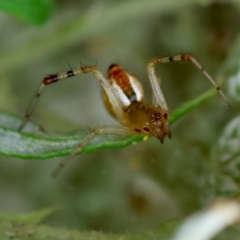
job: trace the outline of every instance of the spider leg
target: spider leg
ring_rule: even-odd
[[[75,76],[80,74],[85,73],[91,72],[97,79],[100,83],[101,85],[104,89],[110,100],[113,107],[114,112],[116,113],[117,119],[120,123],[125,121],[124,120],[124,113],[119,99],[116,95],[113,89],[108,80],[97,67],[93,66],[81,66],[81,67],[71,70],[64,72],[63,72],[56,74],[52,74],[45,77],[42,81],[36,93],[33,97],[28,107],[24,118],[21,124],[18,128],[18,131],[21,131],[25,126],[33,112],[39,98],[43,92],[46,86],[47,86],[60,80]]]
[[[231,106],[231,104],[221,89],[220,86],[218,86],[214,79],[211,76],[203,67],[197,60],[193,55],[189,54],[184,54],[180,55],[182,60],[185,61],[189,60],[202,72],[205,76],[213,85],[223,98],[228,105],[230,108]]]
[[[100,134],[108,133],[113,134],[117,134],[126,135],[131,134],[131,133],[128,128],[121,126],[101,126],[103,127],[99,127],[90,131],[82,141],[72,150],[71,155],[65,158],[52,173],[51,175],[55,178],[64,167],[71,159],[71,156],[75,155],[81,152],[91,139]]]
[[[43,90],[45,86],[43,83],[41,83],[36,93],[33,97],[28,107],[23,120],[17,130],[20,131],[24,128],[30,117],[31,116],[36,104],[38,100],[38,99],[43,91]]]
[[[159,63],[158,58],[152,58],[148,63],[147,69],[148,69],[149,78],[154,97],[153,98],[153,103],[156,102],[154,103],[158,102],[157,103],[162,109],[167,110],[168,110],[168,107],[165,99],[161,89],[160,86],[158,78],[155,71],[154,65],[157,63]]]
[[[123,123],[125,122],[125,117],[122,105],[120,100],[118,96],[115,92],[109,81],[96,66],[82,66],[81,68],[84,74],[85,73],[91,72],[99,81],[106,93],[112,105],[114,111],[116,115],[118,122]]]
[[[159,104],[158,103],[156,98],[154,94],[152,96],[152,104],[157,107],[158,107]],[[157,79],[159,86],[161,82],[161,77],[159,76],[157,76]]]
[[[169,57],[157,57],[150,60],[148,64],[148,68],[149,76],[153,92],[160,106],[165,109],[167,108],[166,102],[164,98],[163,94],[157,81],[156,72],[155,74],[154,65],[157,63],[164,63],[176,61],[191,61],[204,75],[213,85],[223,98],[229,106],[231,108],[231,104],[215,81],[211,76],[203,67],[192,54],[179,54],[181,55],[176,55]]]

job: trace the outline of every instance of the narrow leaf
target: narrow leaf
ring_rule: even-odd
[[[22,121],[19,117],[12,115],[1,110],[0,113],[0,154],[7,156],[9,156],[27,159],[44,159],[69,155],[71,151],[86,135],[89,130],[84,129],[69,133],[60,135],[47,134],[41,131],[40,127],[30,122],[27,125],[24,132],[19,132],[16,130]],[[103,134],[97,136],[91,140],[90,144],[85,147],[81,153],[89,153],[98,149],[111,148],[118,148],[125,147],[135,142],[143,141],[144,139],[143,135],[122,136],[111,134]],[[195,99],[185,104],[172,114],[170,120],[170,124],[172,124],[192,110],[196,108],[211,97],[216,93],[216,89],[211,89]]]

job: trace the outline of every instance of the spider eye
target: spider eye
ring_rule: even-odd
[[[152,122],[156,122],[160,120],[161,118],[161,113],[154,113],[153,115],[152,113],[151,120]]]
[[[166,113],[165,112],[163,116],[164,118],[165,119],[167,120],[168,118],[168,114]]]
[[[143,131],[149,133],[150,131],[151,130],[147,127],[143,127]]]
[[[141,130],[138,128],[133,129],[136,131],[134,132],[141,133]]]

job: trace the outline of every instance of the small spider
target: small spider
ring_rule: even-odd
[[[147,68],[153,94],[153,104],[148,104],[144,102],[144,95],[142,86],[138,79],[125,71],[119,66],[115,64],[110,65],[107,79],[103,74],[96,66],[82,66],[76,69],[46,76],[42,81],[26,112],[25,117],[18,129],[19,132],[24,128],[32,113],[38,99],[46,86],[63,79],[75,76],[79,74],[91,72],[97,79],[103,87],[103,97],[106,107],[109,112],[122,126],[104,126],[91,130],[86,136],[72,151],[71,155],[74,155],[80,152],[93,137],[99,134],[106,133],[129,135],[135,134],[151,135],[159,139],[162,144],[166,135],[171,139],[171,133],[168,122],[169,117],[167,104],[160,87],[158,78],[155,72],[154,65],[158,63],[165,63],[175,61],[191,61],[206,77],[214,86],[230,107],[231,105],[219,87],[214,80],[195,58],[190,54],[182,54],[169,57],[155,57],[148,62]],[[55,177],[64,165],[66,161],[63,161],[53,173]]]

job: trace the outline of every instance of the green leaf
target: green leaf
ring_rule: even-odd
[[[53,8],[53,4],[52,0],[0,0],[0,9],[7,12],[12,14],[16,17],[25,21],[32,24],[39,25],[43,24],[49,17],[51,13]]]
[[[0,113],[0,154],[7,156],[29,159],[44,159],[69,155],[74,147],[85,137],[88,130],[84,129],[78,131],[60,135],[47,134],[40,130],[40,127],[30,122],[27,125],[24,132],[19,132],[16,130],[22,121],[20,117],[12,115],[1,110]],[[111,134],[103,134],[95,137],[91,140],[90,144],[85,147],[81,153],[89,153],[98,149],[111,148],[118,148],[125,147],[135,142],[143,141],[144,139],[143,135],[122,136]],[[211,97],[216,94],[216,89],[211,89],[192,101],[190,101],[182,106],[171,115],[169,123],[172,124],[192,110],[196,108]]]

